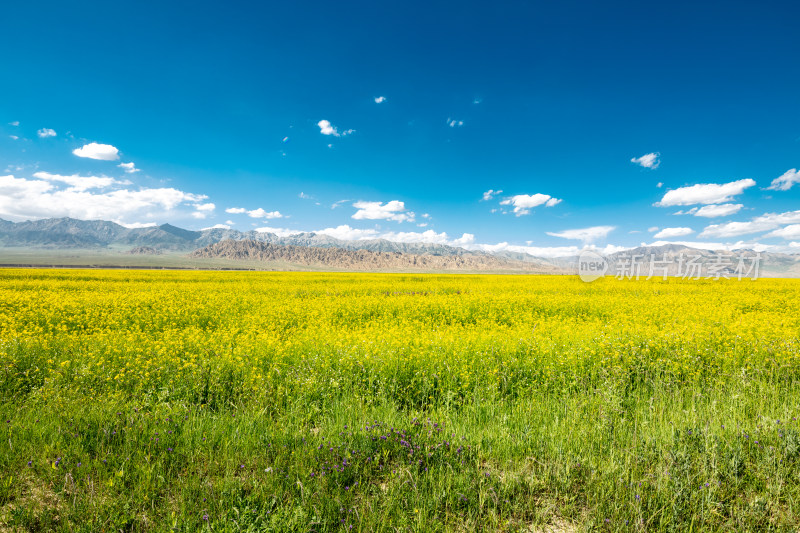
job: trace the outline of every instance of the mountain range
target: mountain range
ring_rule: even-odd
[[[110,221],[56,218],[13,223],[0,218],[0,264],[7,264],[13,261],[3,260],[3,249],[89,253],[100,251],[124,252],[128,257],[165,255],[171,257],[183,257],[188,260],[200,258],[219,258],[236,261],[277,262],[305,265],[318,265],[347,270],[414,269],[443,270],[506,270],[568,273],[576,271],[578,256],[543,258],[520,252],[501,251],[492,253],[433,243],[404,243],[380,239],[358,240],[342,240],[323,234],[306,232],[282,237],[274,233],[217,228],[194,231],[167,224],[141,228],[129,228]],[[673,244],[653,247],[644,246],[612,254],[607,257],[610,276],[635,261],[639,261],[641,274],[647,276],[651,258],[671,261],[668,270],[669,275],[681,275],[679,263],[690,258],[705,265],[726,261],[735,263],[738,257],[754,258],[755,252],[748,250],[732,252],[705,250]],[[800,254],[760,252],[760,266],[762,275],[800,277]],[[734,273],[734,265],[724,268],[726,274]]]
[[[198,231],[188,230],[168,224],[142,228],[128,228],[110,221],[88,221],[69,218],[57,218],[14,223],[0,219],[0,247],[28,247],[68,249],[72,248],[149,247],[162,252],[188,252],[225,240],[247,240],[284,245],[390,252],[439,255],[473,254],[465,249],[440,244],[422,243],[402,243],[379,239],[352,241],[338,239],[324,234],[304,232],[280,238],[276,233],[252,231],[244,232],[231,229],[215,228]]]

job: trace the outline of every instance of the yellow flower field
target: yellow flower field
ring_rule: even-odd
[[[0,529],[27,531],[543,531],[552,526],[564,531],[793,531],[800,527],[800,353],[800,280],[600,280],[587,284],[572,276],[461,275],[0,269],[0,390],[4,453],[0,455]]]
[[[587,284],[572,276],[534,276],[187,272],[75,271],[4,270],[0,274],[0,355],[7,379],[45,394],[54,387],[76,388],[93,395],[115,392],[134,394],[153,392],[205,402],[227,401],[246,396],[262,396],[271,400],[324,395],[348,386],[366,396],[381,391],[417,405],[475,394],[512,395],[531,387],[566,388],[600,378],[657,379],[678,383],[709,383],[742,372],[792,376],[799,370],[800,284],[797,280],[620,281],[610,278]]]

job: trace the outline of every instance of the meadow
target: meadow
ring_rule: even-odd
[[[0,271],[0,413],[4,432],[0,441],[0,531],[733,531],[797,531],[800,519],[800,280],[599,280],[587,285],[574,276],[452,275],[4,269]]]

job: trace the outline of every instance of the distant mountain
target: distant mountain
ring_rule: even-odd
[[[204,248],[206,254],[223,254],[246,255],[257,253],[252,244],[240,249],[231,246],[230,241],[267,244],[282,247],[329,249],[380,254],[399,254],[420,257],[441,257],[450,259],[441,261],[423,260],[429,269],[449,269],[453,264],[476,270],[487,268],[509,269],[511,264],[517,269],[555,272],[576,271],[578,255],[545,259],[521,252],[500,251],[491,253],[440,244],[395,242],[382,239],[358,240],[343,240],[327,235],[307,232],[281,237],[274,233],[215,228],[198,231],[187,230],[168,224],[142,228],[130,228],[108,221],[88,221],[69,218],[59,218],[14,223],[0,219],[0,251],[4,247],[40,249],[105,249],[130,251],[135,255],[151,255],[168,252],[183,254]],[[670,244],[656,247],[640,247],[609,255],[607,259],[611,265],[609,274],[613,275],[620,264],[629,264],[633,257],[641,264],[642,273],[649,274],[649,259],[654,254],[659,261],[666,258],[675,263],[669,270],[670,275],[679,274],[679,257],[700,256],[696,261],[707,263],[724,261],[726,255],[755,254],[751,251],[728,252],[705,250]],[[800,255],[762,252],[760,266],[764,276],[800,276]],[[345,265],[351,256],[315,252],[301,253],[296,249],[258,248],[260,256],[293,257],[300,261]],[[367,264],[405,265],[408,261],[397,259],[378,259],[364,254]],[[208,248],[222,242],[227,242],[224,248]],[[386,268],[405,268],[400,265]]]
[[[338,239],[324,234],[302,233],[281,237],[273,233],[252,231],[244,232],[230,229],[216,228],[199,231],[191,231],[168,224],[152,227],[130,229],[113,222],[103,221],[86,221],[69,218],[61,218],[13,223],[0,219],[0,247],[89,248],[100,248],[112,246],[150,247],[161,251],[192,251],[205,246],[226,240],[247,240],[284,245],[404,253],[438,255],[489,255],[482,252],[472,252],[459,248],[440,244],[420,243],[402,243],[379,239],[351,241]]]
[[[225,240],[194,251],[189,255],[194,258],[210,258],[267,262],[283,262],[308,266],[322,266],[336,269],[369,271],[378,270],[448,270],[487,271],[506,270],[543,272],[539,265],[484,255],[456,254],[446,255],[416,254],[396,252],[378,252],[366,250],[350,250],[333,247],[323,247],[284,245],[248,240]],[[543,270],[551,272],[555,270],[551,267]]]
[[[103,246],[120,238],[130,230],[116,223],[105,221],[86,221],[68,218],[48,219],[15,223],[4,221],[0,225],[0,246],[51,247],[79,248]]]

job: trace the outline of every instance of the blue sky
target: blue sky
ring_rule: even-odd
[[[608,250],[667,240],[800,251],[800,156],[800,34],[795,30],[800,10],[795,2],[725,2],[504,2],[500,3],[360,2],[205,3],[200,2],[9,2],[0,7],[4,41],[0,74],[0,218],[16,221],[53,216],[108,219],[131,225],[167,222],[196,229],[222,224],[241,230],[270,227],[286,232],[322,230],[343,238],[387,237],[397,240],[424,240],[555,255],[590,244]]]

